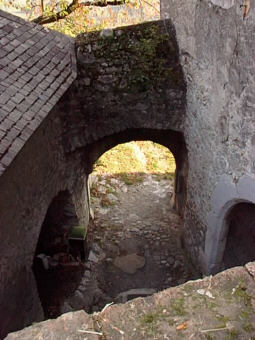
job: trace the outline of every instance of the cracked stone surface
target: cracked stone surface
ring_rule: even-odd
[[[148,339],[160,340],[165,339],[221,339],[254,339],[255,333],[255,288],[254,279],[244,267],[236,267],[213,276],[207,277],[202,280],[190,281],[177,287],[173,287],[148,297],[135,299],[124,304],[109,306],[103,311],[89,316],[83,311],[67,313],[56,319],[36,324],[21,331],[9,334],[6,339],[11,340],[19,339],[28,340],[65,339],[82,339],[86,338],[90,340],[98,339],[111,340]],[[254,263],[250,263],[246,266],[254,271]]]

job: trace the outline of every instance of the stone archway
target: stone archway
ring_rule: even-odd
[[[177,212],[182,216],[184,212],[186,200],[187,192],[188,161],[186,146],[183,133],[171,130],[141,129],[129,129],[119,133],[117,133],[103,138],[94,143],[90,144],[86,149],[85,153],[89,155],[87,161],[87,173],[92,173],[93,165],[101,155],[118,144],[129,142],[133,140],[150,140],[168,148],[174,156],[176,164],[174,196],[174,206]]]
[[[111,177],[110,172],[93,174],[91,203],[94,217],[90,224],[88,235],[89,254],[86,265],[90,269],[85,272],[84,277],[75,294],[67,300],[67,304],[72,306],[74,301],[79,307],[89,312],[101,309],[107,302],[116,300],[119,293],[132,289],[155,289],[160,290],[168,287],[170,283],[174,285],[185,281],[193,276],[193,269],[183,250],[181,241],[183,229],[182,220],[172,208],[171,197],[174,182],[167,178],[161,179],[163,183],[159,183],[160,179],[155,179],[156,175],[144,172],[143,180],[129,184],[122,182],[122,176]],[[87,174],[91,173],[95,162],[106,152],[118,145],[132,141],[152,141],[165,146],[170,150],[175,158],[176,164],[175,204],[177,212],[181,214],[185,207],[187,171],[188,171],[187,154],[184,139],[181,133],[171,130],[141,129],[130,129],[103,138],[85,148],[77,150],[76,157],[82,157]],[[123,174],[122,170],[118,167],[119,174]],[[139,297],[140,292],[136,291]],[[113,157],[110,162],[114,162]]]

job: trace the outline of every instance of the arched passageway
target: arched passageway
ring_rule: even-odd
[[[182,216],[184,212],[186,202],[187,190],[188,164],[188,159],[186,146],[183,133],[172,130],[142,129],[128,129],[118,133],[107,136],[91,144],[85,148],[86,159],[85,160],[87,167],[87,172],[91,174],[94,164],[102,154],[119,144],[129,142],[135,140],[137,141],[148,140],[152,141],[167,147],[174,156],[176,164],[174,196],[174,206],[177,212]]]
[[[228,228],[228,231],[225,249],[223,259],[223,269],[244,265],[249,262],[255,260],[255,204],[242,202],[235,205],[231,210],[226,219],[226,223]]]
[[[140,129],[128,129],[122,132],[107,136],[83,148],[77,149],[73,156],[81,159],[87,175],[92,172],[94,163],[107,151],[124,142],[150,140],[166,147],[174,156],[176,167],[172,182],[172,192],[166,178],[162,189],[156,179],[151,177],[147,180],[149,184],[142,197],[136,194],[140,189],[129,190],[134,204],[129,210],[111,212],[113,220],[122,220],[121,214],[137,216],[139,220],[133,221],[131,226],[126,224],[128,230],[123,233],[123,225],[115,226],[113,222],[110,229],[91,228],[91,221],[86,242],[88,252],[85,261],[80,256],[77,262],[77,256],[70,247],[70,229],[79,223],[71,194],[67,191],[60,192],[58,196],[54,198],[48,209],[41,231],[35,255],[34,270],[40,297],[46,317],[56,317],[64,311],[68,311],[75,305],[74,309],[84,309],[88,312],[100,309],[114,297],[124,290],[131,288],[142,288],[160,290],[185,281],[193,277],[193,269],[186,257],[182,248],[181,241],[182,223],[180,218],[184,212],[186,200],[188,167],[187,152],[183,134],[172,130]],[[125,285],[130,279],[131,272],[122,274],[111,267],[110,258],[114,260],[122,255],[127,256],[132,255],[130,260],[145,268],[138,273],[137,285]],[[112,273],[117,276],[114,280],[114,289],[107,290],[112,279]],[[108,244],[105,238],[109,237],[120,245]],[[67,260],[68,265],[61,264],[67,254],[73,257]],[[48,261],[49,268],[42,268],[42,261]],[[140,222],[140,230],[137,234],[135,225]],[[127,200],[126,192],[121,197],[122,201]],[[144,216],[138,213],[142,208],[145,212]],[[104,243],[112,251],[105,250]],[[92,269],[95,264],[97,268],[97,273]],[[146,215],[151,216],[151,220],[146,220]],[[98,272],[102,274],[98,280],[97,276]],[[150,200],[149,205],[146,206],[146,200]],[[145,274],[147,275],[146,284],[144,282]],[[145,266],[138,261],[145,261]],[[163,198],[157,196],[159,191]],[[140,295],[147,294],[144,290]],[[55,260],[57,266],[53,269]],[[138,295],[132,293],[133,298]],[[101,235],[97,234],[100,229]],[[93,242],[96,237],[97,243]],[[130,233],[131,228],[135,230]],[[110,187],[105,189],[110,191]]]
[[[169,138],[169,134],[150,130],[130,130],[124,133],[108,137],[90,148],[90,162],[96,161],[96,167],[99,171],[92,172],[91,183],[91,199],[94,215],[94,219],[90,226],[88,234],[89,242],[89,254],[87,262],[89,269],[85,273],[84,281],[78,291],[86,291],[86,295],[82,299],[80,307],[90,312],[100,310],[105,304],[113,301],[122,302],[128,299],[149,294],[184,282],[197,276],[182,247],[181,238],[183,229],[182,220],[171,204],[174,191],[178,185],[174,185],[174,178],[170,176],[170,172],[164,175],[141,163],[148,163],[153,157],[147,150],[163,154],[173,160],[173,155],[169,151],[169,146],[174,150],[178,158],[178,169],[182,170],[184,165],[182,162],[183,140],[177,133],[171,132],[177,139]],[[168,145],[168,149],[154,143],[142,140],[146,137]],[[130,167],[125,164],[121,168],[119,162],[133,162],[135,167]],[[112,171],[114,162],[118,162],[117,171]],[[120,153],[127,152],[128,156],[122,160]],[[131,142],[123,144],[123,140]],[[145,143],[151,145],[146,148]]]

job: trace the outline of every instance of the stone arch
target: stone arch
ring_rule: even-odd
[[[208,225],[205,244],[205,252],[207,264],[207,273],[214,274],[221,270],[229,229],[229,219],[231,216],[231,212],[240,204],[255,204],[255,178],[247,175],[242,176],[237,183],[233,182],[232,177],[226,175],[222,175],[215,189],[212,199],[212,209],[208,217]]]
[[[166,147],[170,150],[174,157],[176,162],[175,185],[175,195],[174,206],[179,214],[183,215],[186,201],[187,191],[188,162],[186,144],[182,133],[172,130],[142,129],[129,129],[103,138],[89,145],[86,149],[88,155],[87,173],[92,173],[93,165],[102,154],[119,144],[129,142],[133,140],[150,140]]]

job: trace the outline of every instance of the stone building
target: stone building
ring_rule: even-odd
[[[161,0],[161,21],[80,36],[75,41],[58,33],[47,30],[0,11],[0,20],[0,235],[1,241],[0,266],[0,336],[43,318],[43,314],[32,269],[37,246],[46,247],[69,231],[73,220],[86,226],[89,218],[87,179],[94,163],[101,154],[121,142],[149,139],[167,146],[175,157],[177,165],[175,184],[175,207],[184,219],[184,243],[195,264],[203,273],[215,273],[222,269],[254,260],[255,146],[254,126],[255,122],[255,75],[254,54],[255,16],[253,7],[244,21],[239,0],[179,0]]]

